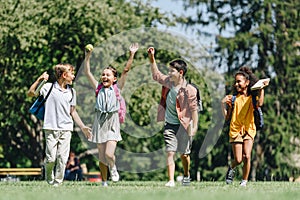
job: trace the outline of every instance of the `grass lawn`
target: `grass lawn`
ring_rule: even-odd
[[[190,186],[181,186],[178,182],[175,188],[168,188],[164,186],[165,182],[145,182],[123,181],[116,183],[111,183],[109,187],[102,187],[101,183],[79,182],[64,182],[62,186],[56,187],[50,186],[44,181],[20,181],[18,182],[0,182],[0,199],[11,200],[27,199],[30,200],[50,200],[70,199],[75,200],[80,199],[89,200],[98,199],[104,200],[108,199],[119,200],[132,200],[136,199],[147,200],[161,200],[165,199],[176,200],[195,199],[199,200],[202,199],[209,200],[213,199],[220,200],[231,200],[235,199],[244,200],[272,200],[276,199],[285,200],[300,200],[300,183],[286,182],[249,182],[246,188],[240,187],[237,181],[232,184],[234,185],[227,185],[223,182],[192,182]]]

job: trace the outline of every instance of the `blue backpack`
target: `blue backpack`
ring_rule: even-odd
[[[252,96],[252,101],[254,109],[254,120],[256,128],[256,130],[262,130],[264,125],[264,122],[263,113],[260,106],[259,108],[257,105],[257,103],[256,96]],[[236,97],[234,94],[232,97],[232,106],[234,106],[234,103],[236,99]]]

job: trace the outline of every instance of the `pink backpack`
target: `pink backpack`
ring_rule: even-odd
[[[124,99],[120,94],[119,88],[118,88],[117,84],[113,84],[113,88],[120,105],[120,109],[118,110],[119,118],[120,123],[124,123],[125,122],[126,110],[126,104]],[[96,93],[96,97],[103,86],[102,82],[101,84],[98,84],[98,86],[95,92]]]

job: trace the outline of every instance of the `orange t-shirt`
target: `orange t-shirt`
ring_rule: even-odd
[[[246,97],[246,96],[238,94],[234,103],[234,107],[232,112],[232,116],[230,124],[230,129],[229,136],[234,139],[234,138],[238,136],[239,134],[243,136],[247,133],[248,134],[254,139],[254,138],[256,134],[256,127],[254,121],[254,116],[253,112],[254,110],[252,101],[252,97],[251,95]]]

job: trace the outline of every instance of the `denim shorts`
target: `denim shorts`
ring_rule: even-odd
[[[177,125],[166,123],[165,122],[164,133],[164,139],[166,147],[166,152],[178,152],[182,154],[186,154],[187,155],[191,153],[192,141],[192,137],[188,136],[187,132],[181,124],[175,124]]]

